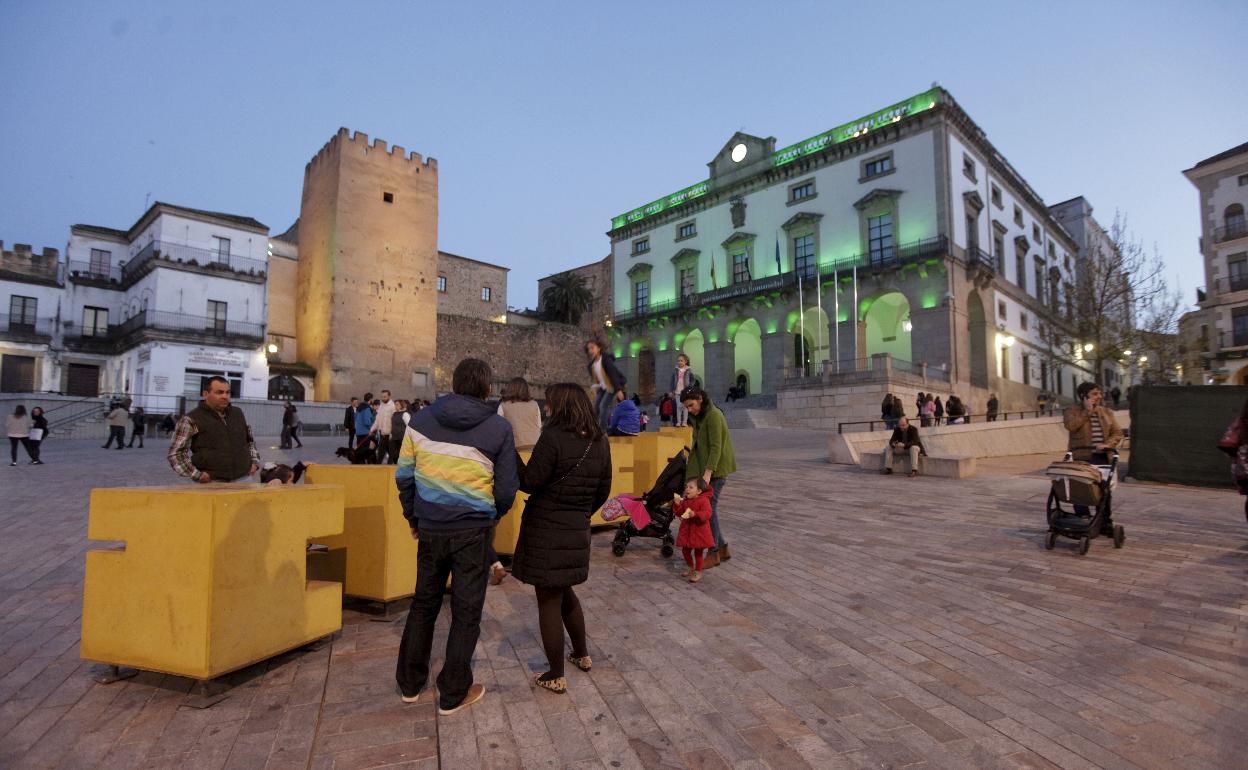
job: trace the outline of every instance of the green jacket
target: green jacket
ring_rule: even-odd
[[[690,414],[689,419],[693,429],[693,442],[686,470],[686,480],[702,476],[707,467],[712,469],[712,478],[723,478],[736,471],[735,453],[724,413],[707,399],[703,413],[696,416]]]

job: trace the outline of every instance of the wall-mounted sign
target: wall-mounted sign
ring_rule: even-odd
[[[208,365],[218,367],[230,367],[241,368],[246,366],[246,358],[238,353],[222,351],[198,350],[188,354],[187,359],[188,364]]]

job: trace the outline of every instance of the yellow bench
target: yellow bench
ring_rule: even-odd
[[[307,468],[307,483],[337,485],[343,487],[345,507],[342,535],[316,539],[328,547],[346,549],[346,571],[343,591],[346,595],[382,602],[386,602],[413,595],[416,580],[418,543],[411,537],[409,525],[403,515],[395,480],[395,466],[315,464]]]
[[[493,542],[495,550],[498,554],[510,556],[514,554],[518,538],[523,509],[529,495],[522,492],[517,494],[513,505],[506,516],[502,517],[496,525]],[[526,464],[531,456],[531,450],[524,450],[519,452],[521,458]]]
[[[215,484],[198,486],[99,489],[91,490],[88,539],[126,542],[124,549],[95,549],[87,551],[80,653],[87,660],[208,680],[326,636],[341,629],[341,584],[306,580],[306,546],[308,539],[340,533],[343,526],[343,491],[340,487],[236,485]]]

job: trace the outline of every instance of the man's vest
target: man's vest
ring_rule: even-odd
[[[248,443],[248,429],[244,415],[239,408],[230,405],[223,417],[202,402],[187,415],[199,431],[191,438],[192,463],[197,470],[208,472],[214,481],[231,481],[247,475],[252,463]]]

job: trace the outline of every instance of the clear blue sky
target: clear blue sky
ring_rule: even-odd
[[[1047,203],[1085,194],[1105,225],[1122,209],[1139,237],[1160,249],[1189,300],[1204,278],[1198,254],[1198,196],[1180,172],[1198,160],[1248,140],[1248,99],[1243,32],[1248,22],[1242,2],[855,3],[341,2],[72,2],[0,0],[0,240],[63,248],[72,222],[127,227],[142,213],[146,197],[256,217],[278,234],[297,217],[305,162],[343,125],[440,160],[440,248],[511,267],[509,305],[535,306],[537,277],[606,256],[609,217],[705,178],[705,164],[737,128],[790,144],[940,83],[952,93]]]

